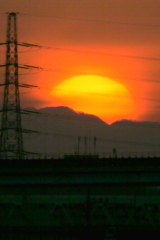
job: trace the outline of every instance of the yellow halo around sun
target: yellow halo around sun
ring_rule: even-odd
[[[118,120],[126,118],[127,119],[131,118],[134,112],[134,103],[130,93],[123,85],[119,83],[108,78],[97,75],[81,75],[79,76],[73,77],[64,81],[58,85],[53,89],[52,94],[59,106],[60,105],[67,106],[77,111],[91,114],[96,115],[105,121],[110,123]]]

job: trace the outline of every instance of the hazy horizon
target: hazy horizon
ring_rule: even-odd
[[[102,121],[95,116],[82,113],[77,113],[67,107],[51,107],[40,109],[38,114],[34,113],[24,114],[22,116],[22,126],[24,129],[36,131],[35,133],[23,133],[24,141],[24,148],[26,151],[44,154],[53,155],[75,154],[78,150],[78,138],[80,138],[79,154],[94,154],[95,152],[101,156],[109,156],[115,148],[119,155],[120,154],[136,156],[136,155],[140,156],[144,155],[145,156],[157,154],[160,155],[159,147],[160,143],[160,137],[159,133],[160,127],[160,123],[146,122],[136,122],[128,120],[124,120],[118,121],[110,125]],[[85,137],[87,141],[87,150],[85,150]],[[96,148],[94,148],[94,140],[96,136]]]

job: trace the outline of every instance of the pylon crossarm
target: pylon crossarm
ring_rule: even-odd
[[[39,111],[35,112],[37,111],[25,110],[21,110],[23,111],[22,114],[23,112],[27,114],[32,113],[40,114],[40,112]]]
[[[32,154],[39,155],[39,153],[34,152],[24,151],[24,154],[28,155],[26,154]]]
[[[20,84],[17,86],[21,87],[30,88],[34,87],[38,87],[38,86],[26,84]]]
[[[7,109],[4,109],[0,110],[0,112],[11,111],[13,111],[13,109],[5,108]],[[16,111],[15,109],[14,112]]]
[[[24,129],[21,131],[24,133],[38,133],[40,132],[32,130]]]
[[[27,65],[23,65],[21,64],[16,66],[19,68],[26,69],[31,69],[31,68],[43,70],[43,68],[35,66]],[[7,64],[3,65],[0,65],[0,67],[13,66],[15,66],[15,64]]]
[[[12,83],[3,83],[5,84],[0,84],[0,86],[13,85]]]
[[[19,112],[21,113],[19,114],[24,114],[28,115],[33,113],[38,114],[40,114],[40,112],[32,111],[23,110]],[[12,109],[2,109],[4,110],[0,110],[0,114],[2,112],[7,112],[5,111],[9,112],[7,111],[13,111]],[[1,128],[0,131],[2,131]],[[15,112],[16,112],[16,110],[14,111]],[[4,129],[3,128],[3,130],[4,130]]]
[[[43,68],[35,66],[27,65],[18,65],[19,68],[26,69],[32,69],[30,68],[38,69],[42,70]]]
[[[6,65],[0,65],[0,67],[6,67],[8,65],[4,64]]]
[[[27,65],[23,65],[24,67],[28,67],[30,70],[30,68],[43,69],[43,68],[35,66]]]
[[[13,66],[15,65],[13,64],[7,64],[3,65],[0,65],[0,67]],[[20,65],[18,65],[19,68],[23,68],[28,69],[27,67],[24,67]]]
[[[34,44],[24,43],[17,43],[17,45],[25,47],[35,47],[42,48],[42,46]],[[10,41],[4,43],[0,43],[0,45],[5,45],[10,43],[14,43],[12,41],[8,42]]]
[[[30,69],[28,67],[20,66],[17,67],[24,69]]]
[[[40,48],[43,47],[35,44],[25,43],[21,42],[23,43],[17,43],[17,45],[25,47],[36,47]]]

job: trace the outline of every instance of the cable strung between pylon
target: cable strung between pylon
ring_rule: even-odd
[[[114,57],[131,58],[144,60],[159,61],[160,61],[160,58],[149,57],[141,56],[129,55],[117,54],[113,54],[101,52],[90,51],[74,49],[67,48],[51,47],[44,46],[40,45],[36,45],[35,43],[35,45],[27,43],[21,42],[23,43],[19,43],[20,46],[28,47],[32,46],[34,47],[38,47],[40,49],[44,49],[60,51],[64,51],[77,52],[86,54],[90,54],[101,55]]]

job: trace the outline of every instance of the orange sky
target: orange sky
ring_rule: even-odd
[[[19,73],[30,73],[27,75],[20,75],[19,81],[23,83],[34,84],[39,86],[39,88],[30,90],[26,89],[21,90],[21,99],[22,107],[34,107],[39,108],[49,106],[58,106],[63,102],[51,94],[53,88],[67,79],[76,76],[80,74],[89,73],[108,77],[123,85],[130,93],[134,101],[135,109],[132,119],[137,120],[141,120],[160,121],[159,107],[160,95],[160,84],[155,82],[160,77],[159,66],[159,61],[151,58],[159,58],[159,29],[157,26],[159,23],[159,18],[158,9],[160,5],[158,0],[147,1],[141,0],[130,1],[126,0],[122,2],[118,0],[113,1],[97,0],[87,2],[83,0],[78,3],[72,0],[66,1],[45,1],[45,6],[43,0],[30,0],[25,3],[19,0],[13,2],[10,0],[6,3],[2,3],[2,8],[4,12],[14,11],[15,7],[21,14],[18,17],[18,40],[21,42],[26,42],[54,48],[52,49],[44,49],[33,51],[37,49],[26,49],[19,47],[19,52],[30,51],[19,55],[19,62],[25,64],[42,67],[46,69],[54,69],[39,72],[23,70]],[[6,32],[7,16],[4,14],[0,14],[0,19],[2,26],[0,37],[3,43],[6,39]],[[5,53],[0,58],[1,64],[5,63]],[[1,82],[3,82],[3,76],[1,76]],[[60,50],[53,50],[58,47]],[[132,56],[140,56],[135,58]]]
[[[38,108],[49,106],[57,106],[65,103],[64,101],[56,98],[51,94],[53,88],[67,79],[81,74],[90,73],[107,77],[123,85],[130,93],[134,101],[136,109],[131,119],[140,120],[150,107],[152,108],[152,101],[146,100],[153,97],[150,92],[159,85],[152,82],[143,81],[143,79],[151,79],[148,75],[148,70],[149,62],[146,60],[128,58],[111,56],[107,57],[106,55],[86,53],[85,51],[92,51],[100,53],[107,53],[129,55],[145,56],[145,50],[141,51],[141,46],[130,49],[126,45],[123,49],[114,47],[107,50],[103,47],[99,47],[84,46],[83,48],[84,52],[75,52],[56,50],[41,50],[36,53],[35,57],[30,60],[30,56],[26,62],[32,65],[36,62],[36,66],[42,66],[47,69],[56,69],[52,71],[43,71],[36,74],[21,77],[21,81],[31,83],[41,87],[36,91],[33,89],[30,94],[31,98],[29,101],[25,101],[24,106],[26,107],[30,106],[32,101],[34,102],[34,106]],[[72,49],[71,46],[65,46],[66,49]],[[78,47],[74,48],[81,51],[82,47]],[[27,93],[24,97],[28,99]],[[110,122],[110,115],[108,119]],[[31,55],[31,53],[25,55]],[[85,111],[82,108],[81,111]]]

